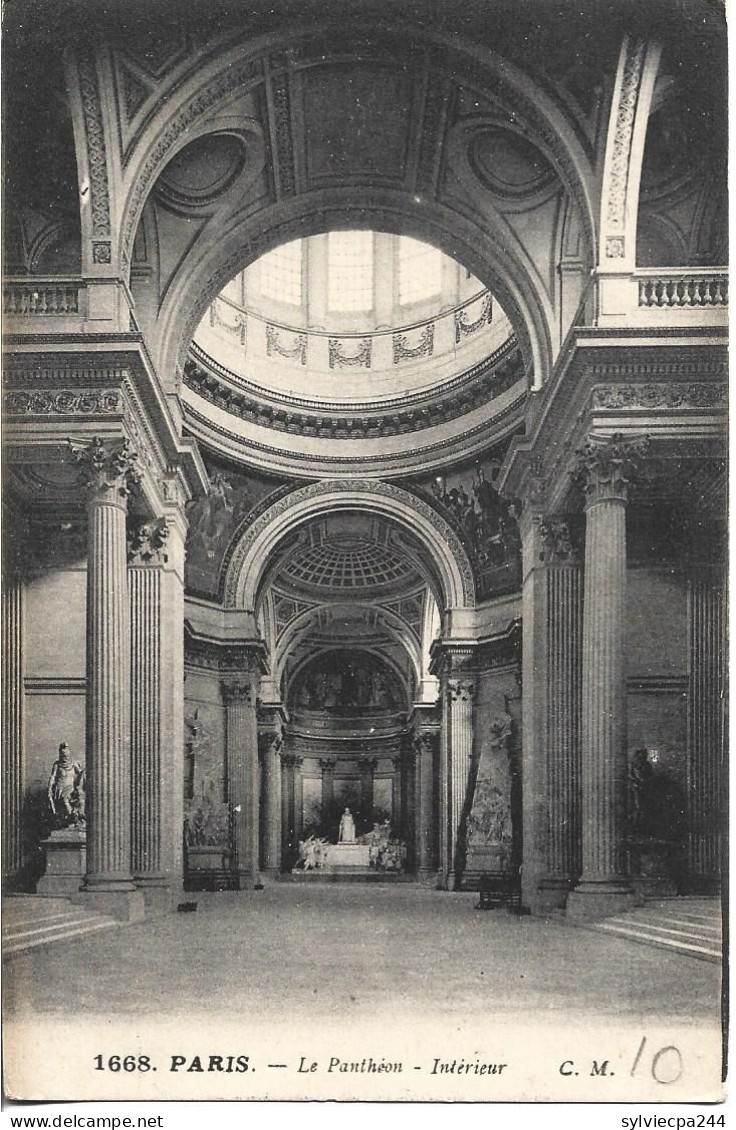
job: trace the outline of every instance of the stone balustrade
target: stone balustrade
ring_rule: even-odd
[[[708,268],[639,268],[629,273],[601,272],[597,275],[598,291],[598,325],[605,327],[634,326],[648,327],[659,326],[668,328],[702,326],[726,327],[728,317],[728,273],[726,267]]]

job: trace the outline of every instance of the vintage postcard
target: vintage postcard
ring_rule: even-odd
[[[11,0],[4,6],[3,767],[3,1064],[6,1101],[305,1100],[428,1102],[721,1103],[725,1096],[722,901],[725,869],[727,173],[727,15],[718,0],[344,0],[108,0]],[[717,1105],[694,1126],[725,1125]]]

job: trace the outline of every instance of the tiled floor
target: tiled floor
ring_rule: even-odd
[[[625,939],[537,919],[475,910],[476,896],[396,886],[302,886],[277,883],[260,892],[199,894],[197,913],[175,915],[18,954],[5,963],[5,1014],[63,1014],[69,1006],[64,994],[52,990],[62,968],[65,982],[74,986],[75,1009],[81,1014],[132,1016],[210,1013],[234,1009],[265,1020],[283,1015],[285,1002],[314,1016],[409,1016],[487,1015],[490,1009],[507,1016],[632,1018],[667,1017],[674,1021],[717,1021],[720,969],[668,951],[634,945]]]

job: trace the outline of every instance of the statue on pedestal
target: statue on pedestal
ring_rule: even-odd
[[[348,843],[352,844],[356,842],[356,834],[354,818],[350,811],[350,809],[346,807],[339,824],[338,843]]]
[[[57,760],[53,763],[48,783],[48,802],[57,827],[64,828],[73,827],[83,831],[86,821],[86,776],[85,769],[79,762],[74,760],[67,743],[62,742],[59,747]]]

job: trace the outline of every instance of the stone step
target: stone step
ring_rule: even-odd
[[[601,932],[617,935],[638,943],[666,949],[714,963],[720,963],[721,957],[720,951],[705,946],[685,942],[681,940],[671,939],[647,931],[641,928],[629,928],[622,926],[600,924],[595,928]]]
[[[720,905],[716,899],[696,903],[686,900],[673,899],[647,905],[597,923],[592,928],[600,932],[617,935],[638,943],[663,948],[705,961],[720,963],[722,955]]]
[[[2,942],[3,958],[43,945],[46,945],[121,925],[117,920],[81,906],[75,906],[68,899],[37,896],[8,896],[3,899]]]
[[[55,928],[42,928],[3,942],[3,959],[43,945],[48,945],[108,929],[119,927],[120,923],[113,919],[101,918],[83,920],[75,924],[67,923],[58,924]]]

